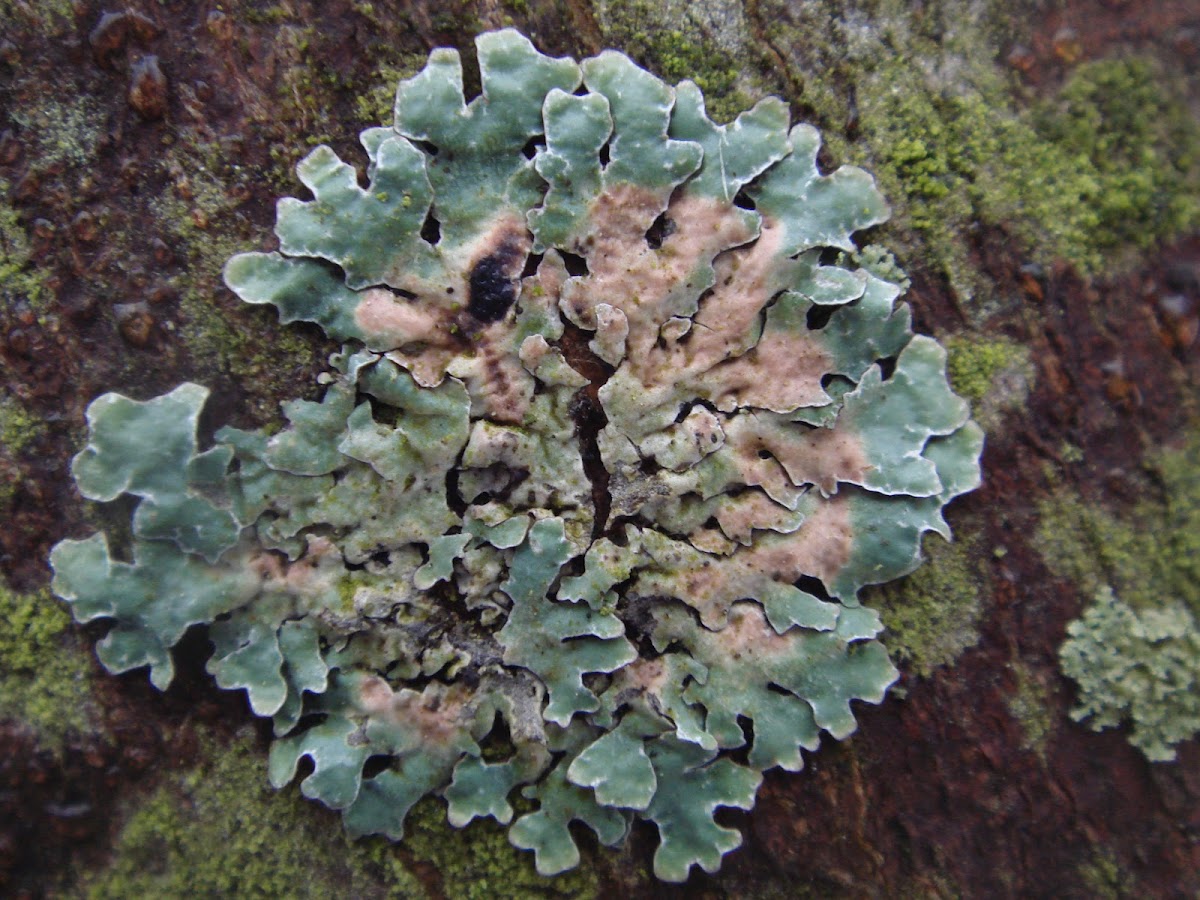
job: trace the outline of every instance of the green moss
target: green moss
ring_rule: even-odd
[[[1016,681],[1016,689],[1008,698],[1007,704],[1010,712],[1021,724],[1024,732],[1022,747],[1036,751],[1040,755],[1044,753],[1047,740],[1054,731],[1055,717],[1052,711],[1052,692],[1035,668],[1018,659],[1011,665]]]
[[[958,537],[953,544],[931,539],[925,546],[928,559],[915,573],[899,581],[873,589],[865,604],[878,608],[886,628],[883,639],[891,654],[907,663],[910,670],[925,678],[940,666],[952,664],[964,650],[976,644],[979,639],[978,626],[982,613],[982,601],[990,592],[987,575],[978,557],[978,537]]]
[[[998,376],[1005,370],[1019,364],[1029,364],[1029,354],[1026,349],[1007,339],[971,338],[958,336],[947,341],[948,359],[947,366],[949,378],[954,391],[978,405],[994,387]]]
[[[227,747],[210,737],[204,740],[203,763],[189,772],[170,776],[126,821],[116,841],[113,858],[107,868],[83,879],[80,894],[89,898],[170,897],[231,897],[248,898],[366,896],[425,896],[416,879],[402,867],[374,859],[365,846],[350,844],[335,816],[303,800],[295,790],[275,792],[268,786],[263,756],[246,733]]]
[[[82,879],[79,894],[91,898],[234,896],[241,898],[312,897],[444,897],[450,900],[472,900],[537,897],[595,897],[595,874],[575,872],[552,880],[536,875],[531,856],[509,845],[502,831],[480,821],[458,832],[446,824],[444,803],[427,798],[410,813],[405,840],[397,845],[382,839],[349,841],[335,814],[302,798],[295,787],[276,792],[268,786],[263,755],[248,731],[227,745],[205,736],[199,767],[170,777],[128,817],[118,836],[110,865]]]
[[[99,103],[87,95],[76,95],[71,92],[47,92],[43,90],[32,93],[30,99],[11,111],[10,116],[22,128],[23,138],[29,141],[35,151],[30,155],[36,169],[44,171],[61,162],[75,168],[93,163],[98,145],[105,128],[105,116]],[[57,99],[63,96],[70,97],[66,100]]]
[[[517,850],[508,841],[504,830],[496,828],[494,822],[477,820],[460,831],[449,828],[445,820],[445,808],[442,802],[427,798],[415,807],[406,824],[404,848],[424,864],[434,866],[442,878],[441,888],[447,900],[516,900],[521,898],[548,897],[590,898],[599,895],[594,869],[585,865],[553,878],[547,878],[537,874],[532,853]]]
[[[1076,582],[1084,593],[1090,595],[1109,584],[1124,601],[1139,610],[1156,608],[1167,599],[1181,599],[1195,614],[1200,615],[1200,464],[1200,429],[1185,434],[1182,447],[1157,454],[1148,461],[1145,481],[1138,485],[1146,497],[1126,514],[1116,515],[1095,504],[1065,493],[1046,501],[1039,507],[1038,548],[1053,571]]]
[[[424,66],[427,56],[420,54],[401,54],[396,64],[381,63],[376,70],[372,85],[364,92],[359,94],[356,100],[356,111],[358,119],[366,126],[391,124],[393,117],[397,85],[402,80],[412,77]]]
[[[598,5],[598,17],[606,45],[618,47],[636,61],[672,84],[689,78],[703,90],[708,114],[718,123],[730,121],[753,104],[753,97],[767,92],[753,62],[753,53],[748,50],[739,5],[716,0],[701,3],[653,2],[649,0],[609,0]]]
[[[1200,225],[1200,126],[1187,107],[1182,89],[1148,59],[1108,59],[1082,65],[1073,72],[1056,99],[1035,108],[1032,121],[1039,135],[1055,147],[1099,188],[1090,199],[1098,224],[1071,251],[1084,268],[1104,268],[1105,256],[1126,246],[1143,249]]]
[[[1137,895],[1136,885],[1131,877],[1124,871],[1115,855],[1109,850],[1097,847],[1091,857],[1078,867],[1080,886],[1086,896],[1099,900],[1120,900]]]
[[[990,433],[1001,426],[1008,411],[1024,408],[1036,374],[1029,349],[1008,339],[973,335],[958,335],[946,341],[948,375],[954,391],[970,400],[975,419]]]
[[[13,458],[20,455],[41,436],[45,429],[45,423],[39,418],[30,413],[16,398],[0,395],[0,454]]]
[[[834,0],[817,0],[800,8],[775,0],[762,0],[757,19],[786,62],[795,99],[822,125],[833,158],[863,166],[875,174],[896,212],[887,242],[945,276],[963,299],[976,298],[979,309],[995,302],[993,287],[978,270],[972,236],[980,223],[1014,236],[1029,258],[1045,263],[1064,258],[1087,274],[1118,269],[1129,253],[1188,231],[1200,220],[1200,129],[1186,107],[1186,75],[1146,59],[1109,59],[1078,66],[1055,95],[1030,103],[1013,73],[995,62],[1013,39],[1008,10],[951,0],[928,3],[918,18],[902,0],[878,0],[868,20],[848,15]]]
[[[31,260],[31,245],[28,233],[22,225],[17,211],[6,202],[0,202],[0,307],[8,316],[12,316],[18,307],[25,304],[35,313],[43,311],[52,299],[52,293],[47,284],[47,274],[45,270],[33,266]],[[7,197],[10,188],[7,182],[0,178],[0,195]]]
[[[45,591],[21,594],[0,585],[0,718],[13,719],[33,728],[44,743],[51,747],[60,745],[67,735],[87,730],[91,708],[88,698],[89,669],[85,651],[78,647],[67,632],[71,618],[62,605]]]

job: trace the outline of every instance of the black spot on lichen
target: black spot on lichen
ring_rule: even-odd
[[[511,270],[519,251],[515,245],[504,244],[494,253],[484,257],[475,264],[470,273],[468,311],[476,319],[485,323],[496,322],[503,318],[516,300],[517,286]]]

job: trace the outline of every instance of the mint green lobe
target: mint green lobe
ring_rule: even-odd
[[[570,59],[551,59],[536,51],[528,39],[511,29],[482,35],[476,41],[483,94],[467,104],[463,92],[461,61],[456,50],[435,50],[424,70],[398,87],[395,109],[395,128],[404,137],[433,144],[439,152],[428,168],[434,195],[434,211],[441,224],[442,246],[452,249],[467,244],[507,209],[524,221],[525,213],[540,201],[541,183],[531,163],[520,151],[529,139],[543,133],[542,101],[554,87],[569,92],[579,84],[579,66]]]
[[[550,600],[546,594],[561,568],[576,553],[566,538],[562,519],[554,518],[538,521],[529,531],[528,539],[514,555],[508,578],[500,587],[514,601],[508,620],[496,637],[504,648],[504,663],[524,666],[537,674],[546,684],[549,702],[543,713],[546,720],[565,726],[577,712],[594,712],[600,705],[596,695],[583,684],[583,674],[614,671],[638,657],[635,649],[624,637],[624,625],[615,615],[598,613],[585,605]]]
[[[716,872],[724,854],[740,846],[742,838],[738,830],[717,824],[713,815],[718,807],[751,809],[762,777],[759,772],[725,759],[714,760],[717,753],[667,735],[647,744],[647,750],[660,786],[643,816],[658,826],[661,841],[654,857],[654,874],[661,880],[678,883],[686,880],[693,864],[708,872]]]
[[[110,501],[125,493],[142,498],[133,520],[135,534],[144,539],[171,540],[184,550],[204,556],[212,563],[236,542],[241,529],[232,512],[208,498],[223,493],[224,471],[230,460],[229,451],[218,448],[198,454],[196,432],[199,415],[208,395],[207,389],[187,382],[164,396],[141,402],[113,393],[103,395],[88,406],[89,444],[72,461],[72,472],[82,494],[92,500]]]
[[[438,583],[447,580],[453,575],[453,561],[461,556],[472,537],[468,532],[431,538],[428,543],[429,561],[414,573],[414,585],[421,590],[428,590]]]
[[[608,732],[587,747],[571,762],[567,772],[569,780],[577,785],[594,789],[598,802],[606,806],[643,810],[649,805],[657,789],[657,781],[653,767],[645,751],[644,736],[637,732],[620,726]],[[633,720],[627,716],[622,725]]]
[[[433,197],[426,171],[426,155],[399,135],[377,145],[369,186],[360,188],[356,171],[326,146],[316,148],[296,166],[299,179],[315,196],[311,202],[286,197],[278,202],[276,230],[282,253],[294,257],[318,257],[342,267],[347,287],[355,290],[382,284],[405,288],[413,283],[412,274],[427,278],[436,272],[435,251],[419,234]]]
[[[834,310],[824,327],[813,333],[833,358],[832,372],[856,382],[860,381],[864,373],[878,360],[898,355],[911,338],[911,315],[907,304],[894,305],[901,290],[895,285],[864,272],[865,285],[861,295],[853,302],[845,304]]]
[[[269,779],[274,787],[281,788],[295,777],[299,759],[306,757],[312,761],[313,770],[301,783],[301,792],[307,797],[320,800],[332,809],[341,810],[352,804],[359,794],[363,767],[371,749],[363,742],[351,743],[350,739],[358,730],[360,723],[343,715],[331,714],[323,721],[298,734],[278,739],[271,746],[268,768]]]
[[[366,339],[353,315],[362,297],[346,286],[345,281],[327,266],[314,259],[285,257],[274,253],[245,253],[234,256],[224,265],[225,284],[245,302],[258,305],[271,304],[278,308],[282,322],[305,321],[317,324],[334,340]]]
[[[347,428],[347,420],[354,408],[355,393],[352,387],[340,381],[330,385],[320,403],[295,399],[282,404],[283,413],[290,423],[290,427],[269,439],[264,452],[264,461],[274,469],[297,475],[313,476],[330,474],[345,464],[344,456],[337,450],[338,441]]]
[[[509,829],[509,840],[516,847],[535,851],[536,870],[543,876],[554,875],[579,865],[580,854],[569,827],[572,822],[582,822],[592,829],[603,844],[613,846],[620,842],[628,832],[628,814],[614,808],[599,805],[592,790],[569,783],[566,773],[575,757],[583,747],[595,740],[596,730],[576,721],[553,749],[566,752],[563,758],[538,782],[525,788],[521,793],[525,798],[538,801],[538,810],[519,817]]]
[[[245,688],[254,714],[261,716],[273,716],[283,705],[288,695],[288,685],[282,671],[284,659],[278,640],[277,625],[255,620],[243,613],[228,620],[214,623],[209,630],[209,636],[214,646],[214,653],[205,667],[215,677],[218,685],[225,690]]]
[[[632,184],[648,189],[661,196],[664,205],[674,187],[696,171],[701,162],[704,150],[695,142],[671,140],[667,136],[671,111],[676,94],[672,88],[648,72],[638,67],[627,57],[614,51],[606,51],[584,62],[582,66],[586,88],[607,97],[614,125],[613,136],[610,142],[610,159],[602,174],[606,190],[621,184]]]
[[[844,480],[883,494],[925,497],[940,495],[943,487],[934,462],[921,455],[927,443],[932,437],[949,435],[967,422],[970,410],[967,402],[952,392],[945,374],[946,351],[932,338],[917,335],[900,354],[891,377],[884,381],[879,367],[873,366],[864,373],[857,389],[845,395],[837,427],[858,436],[870,465],[862,477]]]
[[[808,125],[796,125],[789,134],[794,152],[769,170],[750,190],[759,212],[776,223],[783,231],[780,256],[789,257],[811,248],[835,247],[852,253],[857,249],[851,238],[853,232],[884,222],[888,218],[889,210],[872,177],[861,169],[844,165],[829,176],[820,176],[816,160],[821,138],[816,129]]]
[[[935,497],[921,498],[889,497],[864,491],[850,490],[848,500],[855,539],[850,559],[826,586],[830,593],[849,605],[857,605],[857,593],[865,585],[887,582],[913,571],[921,561],[921,537],[927,531],[934,531],[949,541],[950,531],[942,516],[942,507],[954,497],[978,487],[980,480],[979,458],[983,448],[983,431],[971,420],[949,436],[931,439],[923,454],[934,464],[942,490]]]
[[[786,104],[777,98],[766,98],[747,111],[740,114],[732,124],[718,126],[707,117],[702,92],[692,81],[684,81],[676,87],[676,98],[669,131],[671,138],[700,144],[703,151],[702,163],[698,171],[685,183],[686,195],[705,197],[731,204],[743,187],[785,156],[791,149],[788,139],[789,113]],[[755,224],[758,217],[751,214]]]
[[[455,767],[452,781],[444,793],[448,806],[448,820],[454,827],[464,827],[476,818],[491,817],[501,824],[509,824],[515,812],[507,798],[512,789],[529,777],[529,773],[519,760],[513,759],[498,763],[490,763],[473,756],[464,756]]]
[[[317,694],[323,693],[328,685],[329,669],[322,656],[318,633],[309,620],[291,620],[283,622],[278,631],[278,643],[284,659],[283,673],[288,689],[284,701],[274,715],[273,725],[275,735],[280,736],[288,733],[299,721],[306,693]]]
[[[71,605],[77,621],[84,622],[99,618],[114,618],[117,624],[97,646],[98,657],[108,670],[119,674],[148,664],[152,683],[164,690],[174,677],[170,649],[192,625],[209,622],[249,601],[257,591],[258,579],[246,569],[209,565],[166,541],[134,541],[132,563],[114,561],[109,554],[107,538],[100,534],[81,541],[63,541],[53,549],[50,561],[55,573],[52,588]]]
[[[543,110],[547,145],[539,150],[534,162],[537,172],[550,186],[540,206],[528,212],[528,224],[535,237],[534,252],[542,252],[554,246],[578,253],[590,224],[589,215],[592,203],[600,193],[602,184],[600,152],[612,133],[613,124],[607,99],[602,95],[594,93],[578,96],[556,89],[547,94]]]

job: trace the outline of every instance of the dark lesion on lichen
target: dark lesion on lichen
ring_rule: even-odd
[[[520,269],[516,266],[525,261],[524,245],[511,238],[504,241],[497,250],[477,261],[470,271],[469,286],[468,313],[481,322],[489,324],[502,320],[517,299]]]

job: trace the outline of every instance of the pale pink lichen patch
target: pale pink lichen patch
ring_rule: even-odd
[[[765,415],[755,416],[742,415],[731,421],[726,428],[727,442],[744,465],[754,468],[753,461],[767,455],[779,462],[794,486],[817,485],[825,495],[835,494],[838,482],[860,483],[871,467],[859,434],[844,429],[806,428]]]
[[[407,732],[415,732],[415,746],[427,745],[447,747],[455,746],[461,742],[471,722],[467,693],[463,689],[432,683],[419,692],[406,688],[396,691],[380,676],[370,676],[362,679],[358,687],[358,705],[371,718]]]
[[[723,534],[745,546],[752,544],[754,530],[771,530],[783,533],[794,531],[803,521],[804,515],[775,502],[765,493],[755,490],[751,490],[732,496],[718,507],[715,516]]]
[[[730,659],[736,660],[746,656],[784,656],[794,652],[796,633],[780,635],[769,624],[760,604],[749,602],[738,602],[729,609],[727,623],[712,639]]]
[[[850,510],[850,499],[843,493],[815,506],[803,523],[796,531],[786,535],[766,533],[750,547],[735,555],[735,561],[748,572],[768,573],[776,582],[792,583],[806,576],[814,576],[830,584],[851,559],[855,536]]]

